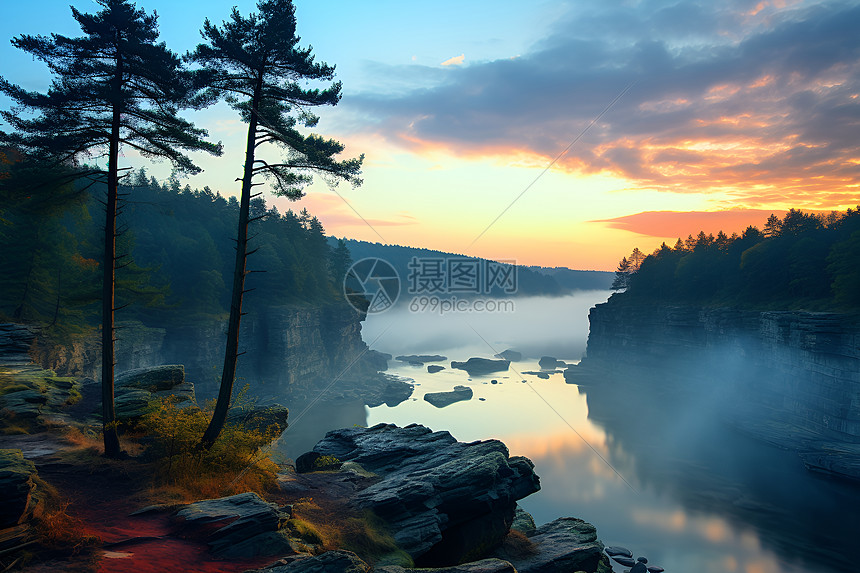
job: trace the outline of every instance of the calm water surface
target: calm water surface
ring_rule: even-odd
[[[607,292],[591,292],[571,297],[548,299],[520,299],[514,313],[490,315],[422,315],[397,310],[370,317],[364,329],[364,339],[374,348],[393,353],[443,354],[451,360],[465,360],[472,356],[492,357],[494,353],[512,347],[527,355],[507,372],[471,377],[464,371],[449,369],[430,375],[425,368],[392,361],[389,373],[415,380],[414,396],[395,407],[367,408],[360,404],[318,407],[306,413],[282,438],[284,450],[291,458],[307,450],[329,429],[386,422],[401,425],[421,423],[435,430],[446,430],[462,441],[495,438],[505,442],[512,454],[530,457],[540,478],[543,490],[519,502],[540,524],[562,516],[577,516],[595,524],[603,543],[623,545],[669,572],[830,572],[854,569],[856,549],[860,546],[860,488],[821,478],[806,471],[795,454],[770,447],[731,430],[708,408],[705,396],[701,405],[659,392],[659,375],[611,381],[586,380],[580,385],[566,384],[560,372],[545,380],[524,372],[540,370],[536,362],[542,354],[577,363],[585,348],[588,308],[607,299]],[[424,393],[451,390],[456,384],[472,387],[474,399],[438,409],[423,400]]]

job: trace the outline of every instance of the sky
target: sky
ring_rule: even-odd
[[[848,2],[768,1],[543,1],[477,0],[436,2],[295,0],[299,34],[320,60],[335,65],[344,93],[338,106],[317,110],[321,119],[315,131],[345,143],[345,158],[364,154],[363,186],[331,188],[320,179],[308,188],[306,197],[295,203],[265,195],[279,210],[308,208],[333,235],[386,243],[417,246],[536,265],[611,270],[636,246],[646,252],[697,231],[734,233],[790,208],[819,211],[842,210],[860,204],[860,4]],[[12,47],[8,40],[19,34],[80,34],[68,4],[88,13],[98,10],[93,0],[40,0],[27,4],[5,0],[0,25],[0,75],[28,89],[46,90],[51,78],[44,65]],[[223,157],[194,156],[204,172],[186,180],[193,188],[207,186],[225,195],[238,194],[245,130],[235,113],[222,104],[187,116],[225,145]],[[140,0],[137,5],[159,14],[161,39],[180,54],[199,43],[203,18],[220,24],[234,5],[246,16],[256,4],[245,0]],[[164,178],[170,174],[169,164],[152,165],[127,152],[125,162]]]

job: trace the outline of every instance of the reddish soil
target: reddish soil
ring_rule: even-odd
[[[272,557],[244,560],[219,560],[209,554],[205,542],[170,536],[174,529],[169,518],[169,513],[151,512],[138,516],[129,515],[143,506],[138,493],[144,490],[147,475],[143,474],[131,475],[115,470],[90,471],[89,468],[62,463],[51,455],[34,459],[40,477],[57,489],[63,499],[69,502],[67,513],[82,523],[82,533],[98,537],[103,544],[92,554],[71,558],[70,566],[96,561],[93,570],[102,573],[135,573],[166,572],[225,573],[240,572],[261,567],[273,561]],[[66,568],[54,561],[50,568],[56,570]]]

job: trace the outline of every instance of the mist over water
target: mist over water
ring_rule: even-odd
[[[367,408],[356,402],[330,410],[321,402],[285,434],[289,456],[308,450],[327,430],[357,424],[393,423],[402,426],[414,423],[449,432],[460,441],[499,438],[513,454],[531,458],[543,490],[519,502],[541,524],[566,515],[593,522],[605,544],[623,545],[671,573],[694,571],[702,573],[830,573],[852,570],[850,557],[860,536],[860,487],[822,478],[805,470],[796,454],[755,440],[724,423],[726,410],[742,406],[725,400],[723,383],[651,368],[567,384],[559,371],[545,380],[527,372],[539,370],[537,359],[547,354],[571,363],[582,357],[587,343],[589,309],[609,297],[608,291],[589,291],[566,297],[514,299],[514,312],[480,313],[419,313],[403,307],[367,317],[362,336],[372,348],[394,354],[443,354],[445,370],[431,374],[422,366],[391,360],[388,373],[413,379],[414,396],[397,406]],[[512,362],[510,370],[481,376],[450,368],[450,361],[489,356],[509,348],[523,352],[523,360]],[[728,348],[691,367],[702,371],[720,363],[719,377],[760,376],[746,371]],[[439,409],[422,399],[425,393],[451,390],[457,384],[471,387],[474,398]]]
[[[394,354],[426,354],[441,353],[453,360],[465,360],[471,356],[491,357],[496,353],[509,348],[522,352],[524,356],[538,358],[545,355],[579,359],[585,351],[588,332],[587,311],[596,304],[607,301],[611,291],[581,291],[571,295],[559,297],[524,297],[499,301],[498,305],[503,308],[509,303],[514,306],[514,311],[450,312],[431,311],[429,306],[424,312],[410,310],[408,302],[382,313],[369,315],[363,326],[362,338],[374,349]]]

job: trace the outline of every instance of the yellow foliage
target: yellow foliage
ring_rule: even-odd
[[[275,485],[276,477],[279,467],[263,449],[270,445],[275,436],[259,431],[227,423],[213,446],[207,449],[200,446],[200,440],[211,418],[211,412],[192,406],[180,407],[168,398],[154,404],[150,411],[141,420],[139,426],[152,442],[147,451],[155,460],[157,470],[155,478],[156,496],[166,496],[178,501],[208,497],[218,497],[248,491],[254,491],[261,494]]]

